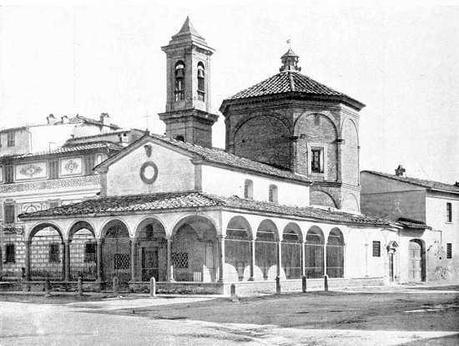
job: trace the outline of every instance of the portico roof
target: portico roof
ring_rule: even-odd
[[[176,211],[182,209],[190,209],[215,208],[245,210],[253,212],[262,212],[272,214],[298,217],[306,219],[372,226],[392,226],[389,221],[378,218],[310,207],[296,207],[240,198],[236,196],[230,197],[223,197],[195,191],[185,191],[187,192],[162,193],[107,197],[87,200],[82,202],[20,215],[18,217],[25,221],[44,218],[69,217],[91,217],[107,215],[130,214],[142,212],[151,212]]]

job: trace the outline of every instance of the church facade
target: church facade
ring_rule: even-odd
[[[269,292],[275,289],[274,281],[278,278],[286,290],[301,290],[301,277],[307,277],[309,288],[321,288],[326,275],[332,287],[356,284],[381,284],[399,281],[405,269],[399,259],[406,254],[398,246],[401,224],[385,219],[363,215],[360,210],[359,140],[358,135],[359,112],[363,104],[300,73],[299,58],[291,49],[282,56],[279,73],[223,101],[220,109],[226,124],[226,150],[212,148],[212,126],[219,116],[211,113],[210,94],[211,57],[214,51],[187,19],[181,29],[163,49],[167,60],[167,91],[166,110],[158,116],[166,123],[166,136],[146,132],[110,154],[93,169],[100,188],[97,196],[77,202],[22,214],[18,217],[23,225],[24,267],[23,281],[29,285],[48,277],[65,284],[72,284],[80,276],[99,290],[110,286],[114,277],[133,291],[145,289],[151,277],[155,277],[163,292],[228,292],[230,284],[236,283],[243,292]],[[44,234],[55,237],[48,247],[36,241]],[[43,261],[37,254],[56,265],[45,270],[39,266]],[[80,263],[90,263],[92,270],[82,271]]]

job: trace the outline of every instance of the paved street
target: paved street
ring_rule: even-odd
[[[224,345],[240,343],[259,345],[318,345],[365,345],[372,344],[385,345],[410,344],[455,344],[459,341],[458,292],[456,288],[447,288],[439,290],[403,290],[388,292],[375,290],[371,293],[313,293],[305,295],[273,296],[246,299],[234,304],[227,299],[211,297],[163,297],[154,299],[143,297],[137,299],[127,298],[113,298],[90,301],[60,301],[56,298],[0,296],[0,339],[0,345],[60,345],[64,344],[75,345],[101,344],[106,345],[133,345],[142,344],[165,345]]]

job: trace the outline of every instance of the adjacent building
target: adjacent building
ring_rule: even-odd
[[[403,229],[399,230],[399,239],[398,248],[405,250],[400,252],[401,267],[405,269],[399,273],[399,281],[405,282],[441,280],[457,280],[459,267],[459,257],[457,253],[459,242],[459,185],[409,177],[405,176],[403,167],[399,167],[394,175],[371,171],[362,171],[361,176],[362,193],[361,194],[362,212],[368,214],[395,221],[402,225]]]

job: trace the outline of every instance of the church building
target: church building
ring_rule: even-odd
[[[226,127],[226,148],[212,148],[212,127],[219,115],[211,113],[210,86],[212,49],[187,18],[179,32],[163,48],[167,61],[167,96],[165,112],[158,115],[166,125],[165,137],[147,132],[113,153],[93,169],[101,182],[98,197],[20,215],[20,219],[24,224],[24,282],[30,286],[48,276],[57,283],[72,284],[83,274],[74,263],[92,262],[94,271],[84,280],[97,289],[109,288],[116,275],[121,285],[133,291],[145,289],[151,277],[156,277],[160,292],[228,293],[230,284],[236,283],[240,293],[271,292],[275,290],[275,279],[279,278],[284,291],[301,289],[301,278],[306,277],[310,289],[321,289],[326,275],[331,287],[383,284],[398,280],[402,270],[397,242],[401,225],[395,221],[364,215],[360,211],[359,138],[358,134],[359,112],[365,105],[300,73],[299,58],[290,48],[282,57],[279,73],[224,100],[220,108]],[[45,250],[37,240],[43,232],[52,233],[61,251],[52,270],[39,270]]]

